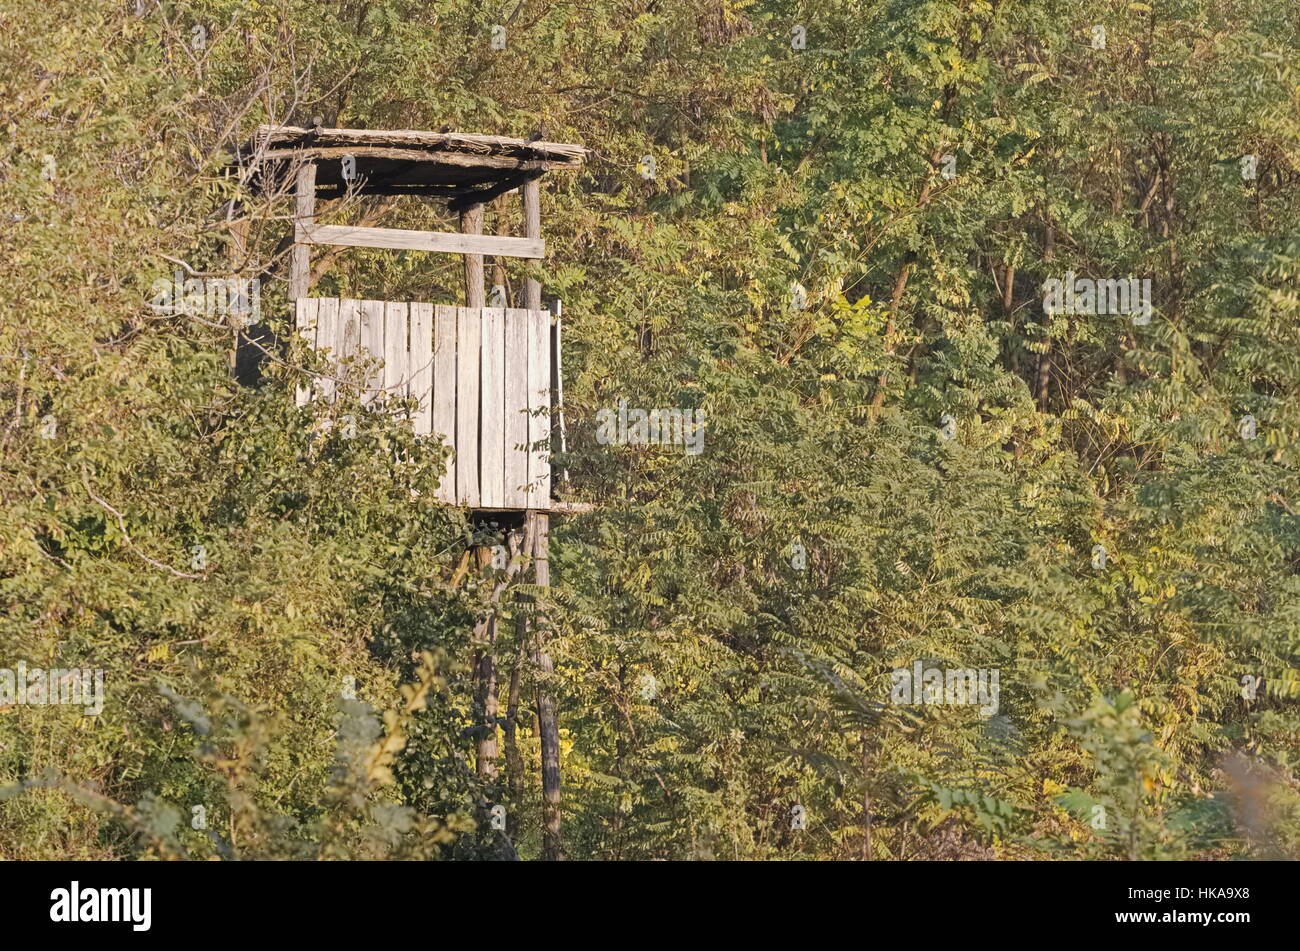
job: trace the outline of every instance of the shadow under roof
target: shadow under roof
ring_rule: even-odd
[[[344,159],[350,155],[356,167],[351,190],[363,194],[413,194],[445,198],[457,205],[489,200],[553,169],[579,167],[589,157],[589,150],[579,145],[466,133],[405,130],[378,130],[262,125],[239,151],[238,162],[249,169],[248,183],[253,189],[266,192],[290,186],[287,178],[296,162],[309,159],[317,164],[317,192],[324,197],[341,194],[349,183],[344,178]]]

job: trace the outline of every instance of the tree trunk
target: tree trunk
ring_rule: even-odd
[[[557,711],[551,684],[553,665],[545,646],[545,617],[535,611],[533,630],[533,657],[537,677],[536,700],[541,751],[541,774],[543,797],[543,851],[545,860],[555,861],[564,859],[561,832],[561,782],[559,736]],[[529,517],[535,527],[529,533],[533,539],[535,583],[540,587],[549,586],[549,514],[531,510]]]
[[[509,683],[506,716],[503,726],[504,738],[504,751],[508,786],[512,804],[517,808],[522,801],[524,764],[518,746],[517,731],[522,682],[522,654],[526,640],[526,618],[521,614],[516,618],[518,654],[511,670]]]

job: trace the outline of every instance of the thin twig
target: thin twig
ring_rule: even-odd
[[[151,558],[138,549],[128,533],[123,515],[116,509],[100,497],[91,488],[87,477],[83,469],[82,478],[83,484],[91,499],[113,515],[117,520],[124,539],[130,550],[147,563],[155,567],[168,572],[177,577],[202,580],[203,575],[182,572],[165,564]]]

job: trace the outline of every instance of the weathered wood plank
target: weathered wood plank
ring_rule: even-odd
[[[336,298],[319,298],[317,305],[317,328],[315,345],[317,349],[329,351],[324,376],[317,378],[314,385],[323,400],[333,402],[335,390],[335,382],[333,378],[337,373],[335,366],[337,355],[335,351],[338,328],[340,301]]]
[[[511,308],[505,312],[504,355],[505,380],[503,413],[504,419],[504,506],[523,509],[528,501],[525,486],[528,481],[528,320],[529,314],[526,310]]]
[[[413,302],[410,306],[409,354],[410,379],[407,392],[420,401],[413,417],[414,432],[418,435],[428,435],[431,431],[433,399],[434,320],[432,304]]]
[[[327,374],[344,377],[343,361],[375,364],[367,375],[354,371],[343,386],[360,386],[363,405],[410,394],[419,400],[411,416],[417,434],[438,436],[453,450],[435,496],[444,503],[491,510],[552,510],[549,450],[552,406],[553,338],[550,314],[541,310],[436,306],[431,304],[303,297],[294,305],[298,330],[310,344],[331,352]],[[317,381],[323,398],[337,398],[339,388],[331,378]]]
[[[431,431],[454,449],[456,434],[457,364],[456,307],[437,305],[435,309],[434,364]],[[438,499],[449,504],[456,502],[457,460],[454,450],[446,465],[446,471],[436,493]]]
[[[504,504],[505,466],[505,310],[501,308],[481,308],[483,317],[482,324],[480,392],[481,417],[480,430],[480,505],[496,507]]]
[[[363,405],[369,406],[376,398],[382,385],[382,371],[377,369],[374,364],[384,359],[384,301],[362,300],[360,304],[360,348],[365,352],[358,355],[363,359],[369,361],[371,365],[365,371],[362,400]]]
[[[306,228],[315,223],[316,163],[309,160],[298,166],[295,179],[294,244],[291,250],[287,294],[290,301],[308,296],[310,289],[310,249],[301,236]]]
[[[355,360],[360,344],[361,333],[360,326],[360,301],[350,299],[340,299],[334,347],[336,360],[350,365],[340,366],[335,376],[349,381],[348,385],[351,393],[355,393],[356,372],[351,366],[351,361]]]
[[[318,316],[318,300],[314,298],[301,297],[296,300],[295,313],[296,331],[309,347],[315,347]],[[304,383],[297,386],[295,394],[295,403],[300,406],[305,405],[310,399],[311,391],[308,379],[304,377]]]
[[[310,347],[315,345],[315,331],[316,330],[319,298],[300,298],[295,301],[295,311],[296,329],[299,334]]]
[[[493,155],[539,156],[568,164],[577,164],[584,161],[591,151],[575,144],[550,142],[545,140],[533,141],[509,137],[458,132],[439,132],[420,130],[391,130],[324,128],[320,129],[267,123],[259,126],[250,144],[251,148],[272,148],[308,143],[321,147],[353,148],[367,145],[420,148],[448,152]]]
[[[357,158],[382,159],[413,163],[425,163],[466,168],[489,168],[509,171],[516,170],[540,171],[568,167],[571,163],[546,159],[528,159],[520,157],[483,155],[452,152],[424,152],[417,149],[360,146],[312,148],[269,149],[259,156],[262,160],[293,159],[309,159],[316,162],[324,162],[350,156]]]
[[[402,250],[414,250],[478,255],[491,255],[524,258],[543,258],[545,253],[544,241],[538,239],[365,227],[323,225],[302,228],[299,238],[300,243]]]
[[[383,385],[385,399],[392,400],[406,395],[406,386],[409,379],[408,348],[408,304],[404,302],[387,302],[385,306],[384,329],[384,352]]]
[[[530,450],[528,464],[528,508],[546,508],[550,499],[549,436],[550,430],[550,353],[549,312],[534,310],[528,313],[528,426]]]
[[[457,504],[473,508],[478,502],[479,451],[480,344],[482,309],[456,308],[457,320],[456,423],[457,476],[456,485]]]

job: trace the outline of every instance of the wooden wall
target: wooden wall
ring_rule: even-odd
[[[316,398],[334,401],[339,385],[354,389],[367,407],[382,411],[394,396],[416,396],[420,405],[410,414],[417,435],[437,435],[454,450],[436,496],[445,502],[477,509],[547,509],[550,505],[549,439],[550,435],[551,319],[547,311],[509,308],[467,308],[420,303],[305,297],[297,299],[297,330],[312,347],[330,352],[332,376],[317,379],[313,386]],[[297,393],[300,404],[314,395],[303,389]]]

